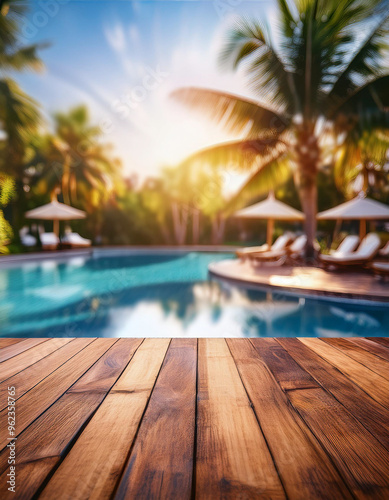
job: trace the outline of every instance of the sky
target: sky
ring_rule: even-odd
[[[219,68],[217,58],[228,29],[239,16],[261,17],[265,14],[271,18],[274,7],[274,1],[212,0],[152,0],[52,0],[43,2],[34,2],[22,24],[22,43],[48,42],[49,46],[39,52],[46,66],[42,74],[26,73],[15,76],[24,90],[41,103],[43,114],[49,127],[55,111],[64,111],[79,104],[87,104],[94,122],[102,127],[104,140],[114,145],[117,156],[121,158],[125,175],[135,174],[141,179],[157,175],[162,167],[174,165],[198,149],[233,138],[205,117],[173,101],[169,96],[174,89],[186,86],[197,86],[219,89],[252,97],[243,72],[234,72]]]

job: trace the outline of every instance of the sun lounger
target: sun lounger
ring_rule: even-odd
[[[261,245],[263,246],[248,247],[241,249],[236,252],[237,257],[243,260],[250,257],[251,254],[255,254],[272,251],[278,251],[284,249],[293,239],[293,234],[283,234],[277,238],[277,239],[270,248],[267,244]]]
[[[69,232],[71,233],[67,233],[62,239],[61,242],[64,244],[68,245],[72,248],[86,248],[91,246],[91,240],[83,238],[77,233]]]
[[[375,275],[380,276],[383,278],[389,277],[389,262],[372,262],[370,266],[370,267],[373,271]]]
[[[53,250],[57,249],[60,242],[59,238],[58,237],[55,233],[41,233],[40,236],[41,243],[44,250]]]
[[[377,253],[381,244],[380,238],[374,233],[369,233],[363,240],[356,251],[340,254],[342,255],[322,255],[318,257],[325,266],[331,266],[344,267],[365,265],[371,260],[372,260]]]
[[[337,249],[330,252],[330,255],[338,257],[338,256],[347,255],[351,252],[353,252],[358,246],[360,242],[360,238],[358,236],[354,235],[347,235],[340,244]]]
[[[286,259],[286,257],[296,258],[302,254],[304,250],[307,240],[305,234],[297,238],[290,246],[279,250],[271,250],[267,252],[258,253],[254,253],[248,256],[253,264],[259,264],[263,262],[273,261],[277,261],[281,259]]]
[[[37,242],[37,238],[30,234],[29,233],[29,228],[25,226],[19,230],[20,240],[23,246],[28,247],[28,248],[36,246]]]
[[[379,255],[385,257],[389,257],[389,240],[379,252]]]

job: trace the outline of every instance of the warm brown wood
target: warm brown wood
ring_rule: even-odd
[[[20,354],[9,359],[1,364],[0,380],[3,381],[11,377],[55,351],[74,339],[68,338],[53,338],[40,345],[37,345]]]
[[[46,338],[28,338],[30,339],[25,339],[20,342],[10,345],[0,350],[0,362],[3,362],[35,346],[44,342],[50,340]]]
[[[250,339],[254,347],[270,369],[277,381],[284,390],[310,388],[318,387],[319,385],[309,373],[302,369],[296,362],[280,345],[274,338],[263,338],[259,339]]]
[[[366,351],[376,355],[385,360],[389,362],[389,347],[385,347],[379,344],[374,342],[370,339],[364,338],[358,338],[355,337],[347,339],[351,342],[361,347]]]
[[[277,499],[286,498],[265,441],[227,345],[224,339],[200,339],[198,357],[198,399],[196,480],[196,497],[200,499],[231,498],[268,498]]]
[[[321,389],[306,389],[302,390],[289,391],[287,394],[293,405],[304,419],[329,454],[354,495],[358,498],[365,499],[385,499],[389,497],[389,456],[387,450],[371,435],[367,429],[363,426],[335,399],[325,391]]]
[[[367,339],[344,339],[340,342],[316,339],[191,339],[87,339],[77,338],[49,353],[51,339],[11,356],[0,365],[19,371],[0,384],[1,408],[6,405],[8,383],[17,386],[17,494],[7,492],[8,448],[0,451],[0,497],[18,499],[61,498],[72,500],[139,498],[244,499],[269,498],[346,498],[349,493],[357,498],[389,498],[389,429],[388,408],[384,405],[388,381],[373,370],[386,366],[384,342]],[[1,439],[7,443],[5,411],[0,413]],[[28,365],[28,351],[34,354],[35,363]],[[6,348],[26,342],[22,340]]]
[[[304,423],[291,408],[287,397],[275,380],[265,362],[251,344],[249,340],[234,339],[227,341],[248,394],[273,457],[287,495],[289,499],[316,498],[325,498],[330,490],[334,498],[352,498],[349,492],[328,456],[318,444],[315,438]],[[282,355],[280,359],[287,359]]]
[[[389,450],[389,424],[388,413],[386,409],[366,393],[336,368],[302,343],[298,339],[292,338],[280,338],[276,339],[300,365],[303,368],[308,372],[328,391],[341,403]]]
[[[336,368],[322,358],[302,343],[297,339],[281,339],[276,339],[300,365],[308,372],[347,409],[389,450],[389,423],[387,410],[374,399],[367,394]]]
[[[196,387],[197,339],[174,339],[171,343],[137,436],[136,441],[131,453],[128,464],[125,469],[115,498],[158,498],[165,499],[170,498],[191,499],[194,456],[194,446]]]
[[[114,489],[125,463],[138,427],[170,341],[166,339],[146,339],[138,349],[130,363],[117,381],[62,464],[43,491],[40,498],[51,500],[61,492],[61,498],[76,499],[94,499],[109,498]],[[69,477],[74,477],[78,475],[82,469],[82,481],[69,481]]]
[[[61,366],[47,377],[40,383],[25,394],[18,400],[17,415],[18,417],[17,434],[19,434],[32,422],[52,404],[86,371],[102,356],[117,339],[98,339],[93,342],[85,349],[81,351],[68,361]],[[7,418],[7,411],[5,409],[0,412],[0,428],[6,425]],[[3,449],[7,442],[6,435],[2,435],[0,439],[0,449]]]
[[[0,341],[0,349],[7,347],[22,341],[25,339],[23,338],[1,338]]]
[[[91,338],[78,338],[59,349],[12,377],[0,383],[0,410],[3,410],[7,405],[7,394],[9,385],[16,387],[16,399],[18,399],[28,391],[53,372],[60,366],[71,358],[77,353],[95,340]]]
[[[388,381],[363,365],[321,340],[316,338],[300,338],[299,340],[315,352],[328,361],[360,387],[368,394],[378,402],[389,409],[389,385]]]
[[[354,344],[343,338],[325,338],[324,341],[334,347],[335,347],[349,356],[356,361],[362,364],[379,375],[389,381],[389,363],[373,354]]]
[[[389,338],[385,337],[371,337],[370,340],[377,343],[389,348]]]
[[[68,445],[75,439],[85,423],[95,411],[109,390],[125,368],[142,341],[141,339],[121,339],[110,347],[104,355],[53,405],[19,436],[17,443],[18,457],[18,495],[24,498],[29,498],[40,489],[48,475],[60,461],[65,452]],[[7,452],[3,451],[0,455],[0,472],[4,472],[0,479],[0,485],[4,479],[4,473],[6,466]],[[52,498],[66,498],[58,490]],[[7,494],[1,498],[8,498]]]

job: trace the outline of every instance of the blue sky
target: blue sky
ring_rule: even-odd
[[[170,92],[180,86],[193,85],[221,89],[250,96],[243,73],[222,72],[216,60],[227,29],[240,14],[261,17],[266,13],[271,16],[274,12],[273,1],[208,0],[143,1],[111,0],[52,0],[51,10],[45,12],[42,5],[48,2],[29,2],[33,5],[23,24],[25,42],[49,42],[50,46],[40,52],[46,67],[45,73],[16,75],[18,80],[24,89],[40,102],[48,124],[52,113],[84,102],[90,108],[92,117],[104,129],[104,139],[114,144],[117,154],[121,157],[126,174],[137,173],[141,178],[156,174],[162,166],[175,163],[197,149],[231,137],[204,118],[172,102],[169,98]]]

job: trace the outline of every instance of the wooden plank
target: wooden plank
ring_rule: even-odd
[[[264,357],[268,357],[268,352],[262,359],[249,340],[235,339],[229,339],[227,341],[248,394],[273,457],[284,488],[289,499],[313,498],[352,498],[346,486],[326,453],[318,444],[315,438],[300,417],[292,410],[287,397],[272,375],[269,369],[266,365]],[[277,365],[280,359],[288,359],[282,354],[277,360]],[[282,347],[278,345],[280,349],[271,348],[278,354]]]
[[[196,488],[196,498],[203,499],[269,498],[274,499],[285,498],[285,494],[273,463],[272,459],[241,380],[235,364],[224,339],[199,339],[198,366],[197,427]]]
[[[40,499],[54,499],[61,491],[61,498],[78,499],[93,499],[110,498],[127,458],[141,419],[160,369],[169,344],[169,339],[147,339],[142,344],[125,370],[115,384],[63,462],[57,470],[41,494]],[[82,469],[82,481],[78,481],[78,474]]]
[[[302,343],[297,338],[281,338],[276,339],[300,365],[306,370],[329,392],[341,403],[389,450],[389,423],[386,409],[371,397],[336,368]]]
[[[261,357],[266,363],[283,390],[310,388],[318,387],[319,385],[312,377],[312,376],[300,367],[296,362],[281,346],[274,338],[254,338],[250,341]]]
[[[383,378],[366,367],[335,348],[330,346],[321,340],[316,338],[300,338],[299,340],[306,345],[312,350],[328,361],[368,394],[379,403],[389,409],[389,383]]]
[[[25,339],[23,338],[1,338],[0,341],[0,349],[7,347],[22,341]]]
[[[383,337],[370,337],[369,340],[370,340],[384,346],[389,348],[389,338]]]
[[[356,361],[362,364],[379,375],[389,381],[389,363],[373,354],[343,338],[323,338],[322,340],[346,354]]]
[[[86,371],[100,358],[117,339],[107,339],[101,338],[96,340],[65,363],[20,398],[17,402],[17,433],[18,435],[41,414],[63,394]],[[5,426],[7,421],[7,411],[5,409],[0,412],[0,427]],[[7,443],[7,435],[2,435],[0,439],[0,451]]]
[[[194,455],[194,445],[196,390],[197,339],[174,339],[171,343],[144,417],[141,424],[129,461],[125,469],[115,498],[178,498],[183,500],[191,498]]]
[[[94,338],[78,338],[56,351],[24,370],[18,373],[0,384],[0,410],[3,410],[7,405],[7,401],[8,387],[13,385],[16,389],[16,399],[18,399],[53,372],[60,366],[71,358],[77,353],[93,342]]]
[[[37,345],[26,351],[5,361],[1,365],[0,380],[3,381],[15,375],[19,372],[30,366],[73,340],[72,338],[53,338],[42,344]]]
[[[321,389],[292,390],[287,393],[289,399],[327,451],[355,497],[362,499],[368,499],[389,498],[389,463],[387,450],[370,434],[368,430],[345,409],[341,404],[325,391]]]
[[[13,344],[1,349],[0,356],[0,362],[3,362],[37,345],[48,341],[48,338],[29,338],[23,340],[20,342]]]
[[[383,346],[379,344],[374,342],[370,339],[364,338],[358,338],[352,337],[347,339],[354,344],[355,344],[369,352],[387,361],[389,361],[389,348]]]
[[[31,498],[40,490],[47,477],[58,464],[91,416],[96,410],[107,393],[125,368],[142,341],[141,339],[120,339],[58,400],[20,435],[17,442],[17,475],[18,479],[17,490],[18,498]],[[0,488],[5,482],[5,475],[7,471],[7,460],[8,454],[6,450],[0,454],[0,470],[4,473],[0,478]],[[54,498],[65,498],[60,490],[55,493]],[[73,479],[78,482],[79,470]],[[3,498],[13,498],[8,492]]]

